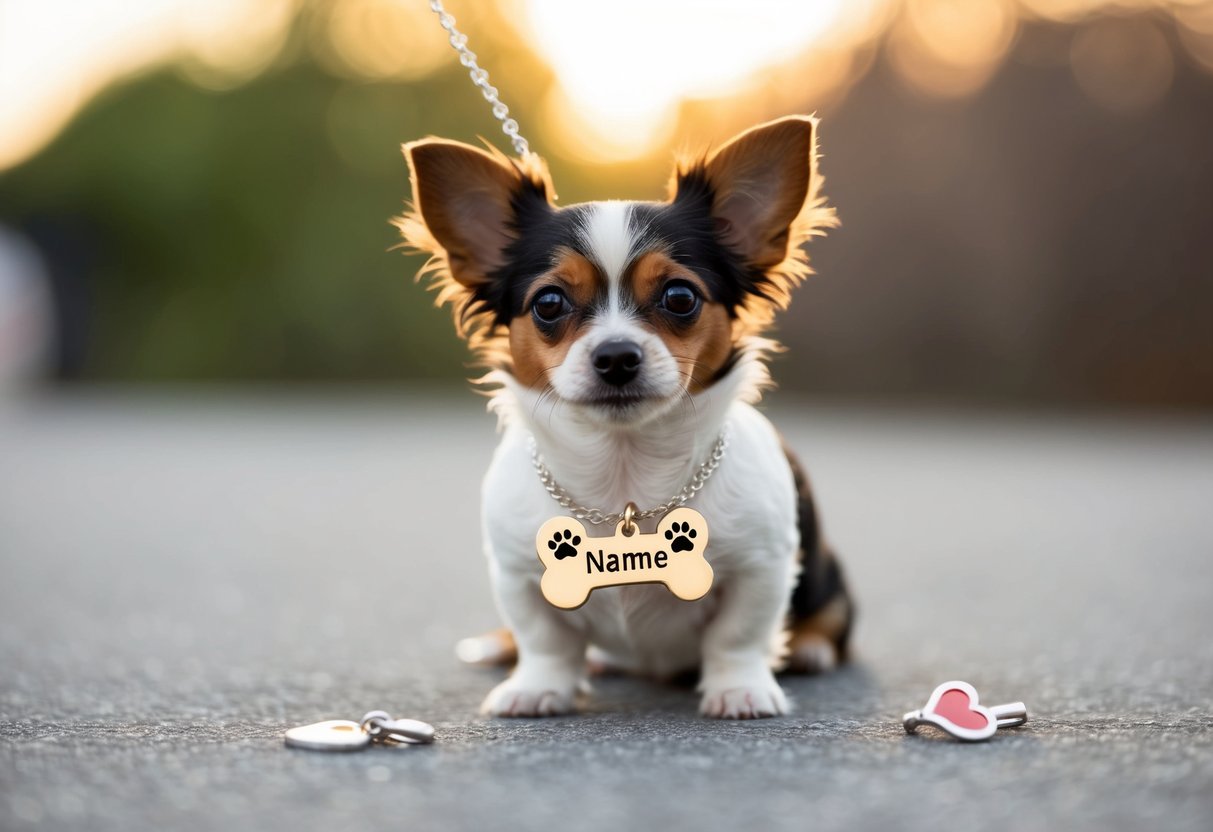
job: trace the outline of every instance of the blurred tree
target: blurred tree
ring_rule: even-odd
[[[419,87],[347,83],[301,63],[224,94],[208,93],[167,70],[110,91],[85,112],[45,153],[4,177],[0,195],[0,215],[70,229],[71,244],[90,250],[94,333],[85,374],[105,378],[256,378],[449,376],[460,371],[457,351],[430,349],[448,330],[421,290],[405,277],[418,265],[385,253],[396,241],[387,219],[401,208],[408,182],[397,141],[412,135]]]

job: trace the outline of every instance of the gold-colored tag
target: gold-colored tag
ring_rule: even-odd
[[[545,568],[540,590],[550,603],[561,609],[576,609],[585,603],[594,588],[645,583],[663,583],[678,599],[695,601],[707,594],[713,581],[713,570],[704,557],[708,541],[708,525],[703,516],[693,509],[680,507],[663,516],[654,534],[624,533],[625,528],[636,528],[627,519],[619,523],[612,537],[589,537],[581,521],[565,516],[552,517],[541,526],[536,537],[536,551]]]

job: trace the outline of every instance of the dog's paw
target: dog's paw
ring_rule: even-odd
[[[709,683],[704,686],[700,707],[700,713],[707,717],[723,719],[751,719],[772,717],[789,712],[789,704],[784,693],[769,671],[764,678],[757,677],[751,681],[741,684],[728,684],[717,686]]]
[[[553,681],[548,683],[533,679],[520,679],[516,676],[507,679],[499,684],[488,694],[481,707],[481,713],[499,717],[536,717],[555,716],[574,712],[577,685]]]

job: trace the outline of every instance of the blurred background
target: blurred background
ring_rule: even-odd
[[[598,198],[662,199],[673,154],[715,144],[754,123],[792,112],[818,112],[826,189],[844,224],[812,253],[818,271],[779,322],[779,336],[792,348],[774,370],[783,387],[830,397],[1038,405],[1120,405],[1196,409],[1213,407],[1213,3],[1197,0],[781,0],[577,3],[554,0],[452,0],[448,5],[535,149],[549,160],[562,204]],[[420,262],[398,251],[389,219],[401,211],[409,187],[399,144],[428,134],[508,146],[423,0],[0,0],[0,374],[7,382],[354,381],[458,380],[469,375],[464,348],[413,276]]]

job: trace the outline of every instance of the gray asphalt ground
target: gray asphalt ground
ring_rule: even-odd
[[[0,408],[0,827],[5,830],[462,829],[1208,830],[1213,827],[1213,423],[1167,418],[1052,417],[811,406],[778,395],[770,411],[811,468],[830,537],[841,551],[862,607],[855,664],[827,677],[785,680],[798,710],[786,718],[745,723],[703,721],[692,692],[635,679],[600,679],[587,714],[551,720],[503,721],[477,716],[477,704],[501,673],[460,666],[451,652],[457,638],[496,625],[476,528],[478,480],[494,444],[493,427],[475,396],[373,395],[351,389],[321,394],[81,393],[52,395]],[[899,715],[922,704],[934,685],[954,677],[971,681],[989,704],[1023,699],[1032,711],[1031,724],[978,746],[903,734]],[[436,744],[328,756],[283,748],[284,728],[325,718],[357,718],[372,707],[429,720],[440,733]]]

